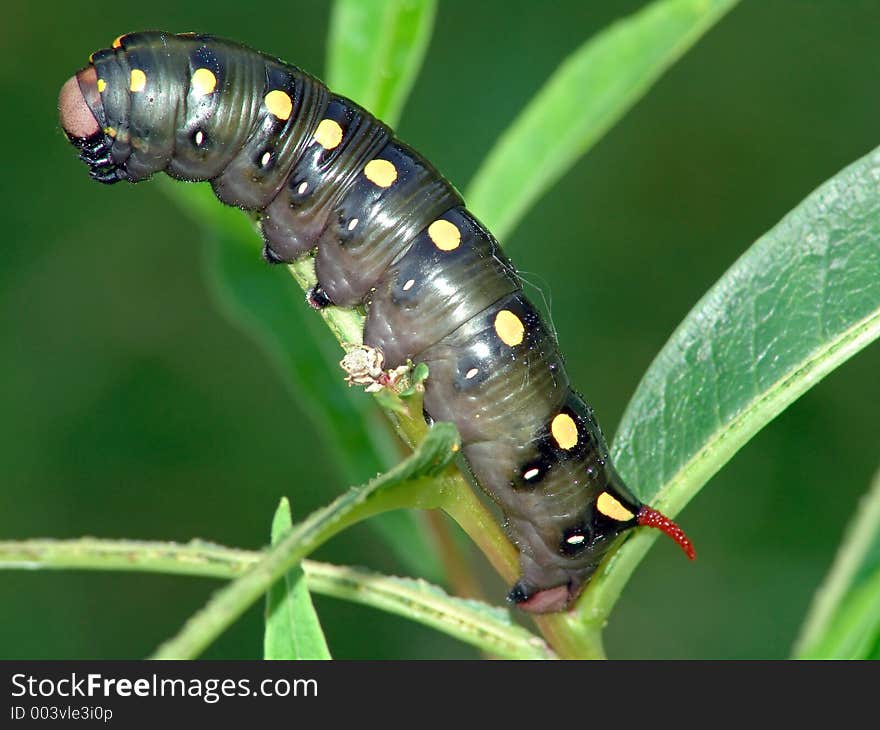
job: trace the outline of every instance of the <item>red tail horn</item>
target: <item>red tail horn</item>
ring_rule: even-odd
[[[691,560],[695,559],[695,552],[692,544],[684,532],[677,524],[657,510],[647,506],[642,506],[637,515],[637,523],[641,526],[648,526],[658,529],[674,540]]]

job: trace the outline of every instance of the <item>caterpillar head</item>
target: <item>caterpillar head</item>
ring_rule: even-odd
[[[60,122],[69,139],[80,151],[80,159],[87,164],[92,178],[105,183],[114,183],[125,178],[123,162],[119,152],[113,152],[115,129],[98,120],[105,116],[99,91],[97,73],[94,67],[90,65],[73,76],[62,86],[58,102]]]
[[[80,159],[88,165],[90,176],[97,181],[109,184],[124,181],[137,182],[166,167],[177,111],[177,104],[168,79],[173,77],[178,65],[176,56],[161,60],[140,50],[155,36],[168,36],[156,31],[117,38],[111,47],[91,53],[88,66],[79,71],[64,84],[59,95],[59,116],[61,125],[72,144],[80,150]]]
[[[97,93],[97,76],[93,67],[88,67],[70,78],[62,87],[59,96],[59,111],[61,124],[67,134],[74,139],[86,139],[100,132],[100,127],[85,98],[83,88],[94,87]]]
[[[232,107],[223,104],[226,74],[212,48],[226,48],[227,42],[192,34],[175,35],[159,31],[129,33],[115,40],[111,47],[95,51],[89,58],[89,64],[64,83],[59,96],[59,114],[61,125],[70,140],[81,152],[80,158],[89,165],[91,177],[101,182],[140,181],[163,169],[176,178],[191,180],[211,179],[228,164],[230,156],[238,148],[222,134],[233,134],[237,128],[223,111],[233,114]],[[241,127],[247,132],[252,119],[241,119]]]

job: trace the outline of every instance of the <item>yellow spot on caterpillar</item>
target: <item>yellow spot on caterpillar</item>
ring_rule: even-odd
[[[115,138],[117,135],[117,131],[114,127],[110,126],[108,126],[103,129],[104,133],[111,137],[111,138]]]
[[[127,34],[122,34],[124,35],[117,36],[112,43],[112,47],[115,48],[120,48],[122,45],[122,40],[125,36]]]
[[[599,512],[608,517],[617,521],[625,522],[634,519],[635,515],[625,507],[613,496],[607,492],[602,492],[599,496],[597,500],[596,506]]]
[[[551,424],[551,433],[554,439],[560,448],[568,450],[574,447],[578,441],[578,432],[576,424],[572,417],[565,413],[559,413],[553,420]]]
[[[93,63],[94,59],[94,53],[90,53],[88,57],[88,63],[91,64]]]
[[[276,89],[269,92],[264,98],[264,103],[269,112],[282,121],[290,118],[293,108],[293,104],[292,100],[288,94],[281,90]]]
[[[522,343],[525,329],[521,320],[512,312],[508,310],[501,310],[496,316],[494,323],[495,330],[500,339],[507,345],[512,347]]]
[[[315,140],[326,150],[331,150],[337,147],[341,143],[343,135],[343,131],[340,125],[335,121],[331,119],[323,119],[318,125],[313,136]]]
[[[217,79],[214,73],[209,68],[197,68],[193,74],[191,80],[191,88],[193,93],[197,96],[206,96],[212,94],[216,88]]]
[[[145,72],[140,69],[132,69],[130,76],[130,92],[139,92],[143,91],[146,85],[147,78]]]
[[[381,159],[374,159],[367,163],[364,169],[365,176],[372,182],[378,186],[384,188],[390,187],[394,183],[397,178],[397,170],[393,163],[387,160]]]
[[[461,239],[461,234],[458,228],[452,223],[444,219],[438,219],[431,224],[428,228],[428,233],[430,238],[437,248],[443,251],[450,251],[455,249],[460,245]]]
[[[99,93],[103,93],[106,88],[107,85],[105,80],[103,79],[98,79],[97,82],[97,89]]]

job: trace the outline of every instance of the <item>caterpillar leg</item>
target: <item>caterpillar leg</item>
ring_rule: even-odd
[[[317,284],[308,290],[306,297],[306,301],[313,309],[320,310],[332,305],[333,305],[333,302],[320,284]]]

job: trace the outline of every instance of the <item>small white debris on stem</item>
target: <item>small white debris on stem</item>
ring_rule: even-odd
[[[340,363],[341,368],[347,373],[346,380],[350,386],[355,385],[366,385],[365,392],[377,392],[385,388],[392,388],[410,371],[410,367],[405,365],[387,371],[383,369],[384,356],[381,351],[368,345],[357,345],[349,348]]]

